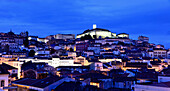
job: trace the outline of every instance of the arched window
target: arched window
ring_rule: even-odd
[[[3,79],[1,82],[1,87],[4,87],[5,81]]]

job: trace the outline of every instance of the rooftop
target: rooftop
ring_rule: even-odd
[[[17,84],[31,86],[42,88],[44,88],[54,83],[55,82],[59,81],[59,80],[63,78],[56,76],[50,76],[52,77],[48,77],[43,79],[37,79],[25,78],[12,82],[12,84]]]
[[[106,31],[111,32],[109,30],[100,28],[97,28],[93,29],[89,30],[89,29],[84,31],[83,33],[85,33],[90,32],[95,30],[96,31]]]
[[[6,70],[7,70],[18,69],[14,67],[4,63],[3,62],[0,66],[1,67]]]
[[[166,82],[156,83],[158,82],[150,84],[149,85],[150,86],[163,87],[168,87],[169,89],[170,85],[170,81]],[[148,85],[148,84],[144,84],[144,85]]]
[[[80,87],[81,84],[80,83],[72,82],[64,82],[58,86],[53,90],[56,91],[81,91],[81,85]]]
[[[107,76],[96,72],[90,72],[92,73],[87,73],[83,75],[79,76],[79,78],[84,78],[85,79],[89,78],[94,79],[109,79],[111,78]]]

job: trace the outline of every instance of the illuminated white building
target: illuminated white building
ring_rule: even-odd
[[[21,73],[20,74],[21,70],[21,66],[23,63],[24,62],[16,61],[4,61],[3,63],[7,64],[14,67],[18,69],[17,72],[18,76],[17,74],[18,78],[19,79],[20,79]]]
[[[37,42],[38,36],[30,36],[29,35],[28,40],[36,40]]]
[[[153,51],[154,57],[161,57],[165,58],[167,54],[166,55],[167,50],[163,49],[154,49]]]
[[[116,34],[111,32],[112,31],[110,31],[106,29],[96,28],[96,26],[94,23],[93,28],[94,29],[89,30],[89,29],[84,31],[82,34],[78,34],[76,37],[76,38],[80,38],[85,36],[86,35],[91,35],[93,39],[95,34],[96,38],[101,38],[99,37],[104,38],[108,37],[111,38],[115,38],[116,36]]]
[[[119,33],[121,34],[117,34],[117,38],[129,38],[129,34],[123,33]]]
[[[49,39],[43,38],[37,38],[37,41],[46,43],[50,40]]]
[[[7,91],[9,90],[2,90],[4,86],[5,87],[8,87],[8,82],[9,84],[8,79],[9,74],[8,73],[3,70],[5,69],[0,68],[0,91]]]
[[[58,39],[75,39],[75,35],[73,34],[57,34],[53,36],[55,37],[53,38]]]
[[[122,59],[111,59],[107,58],[109,59],[99,59],[100,62],[105,63],[112,62],[116,62],[117,61],[122,62]]]
[[[103,71],[103,63],[101,62],[95,62],[91,64],[90,65],[90,69],[92,70]]]
[[[55,67],[53,68],[60,66],[83,66],[80,64],[74,64],[75,60],[73,59],[62,59],[58,58],[46,59],[40,59],[34,58],[36,59],[30,58],[23,58],[19,60],[22,61],[26,61],[24,62],[32,61],[33,63],[37,63],[42,62],[47,63],[49,65]]]

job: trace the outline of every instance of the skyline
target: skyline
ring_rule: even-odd
[[[59,0],[51,0],[44,2],[40,0],[0,0],[0,32],[7,32],[11,29],[16,33],[25,31],[29,31],[30,35],[36,35],[42,37],[59,33],[69,34],[72,33],[76,35],[83,32],[87,29],[92,29],[92,24],[97,24],[97,27],[107,29],[115,33],[128,33],[131,39],[137,39],[137,37],[141,35],[149,37],[151,43],[159,44],[163,44],[166,48],[170,48],[170,36],[168,36],[170,33],[170,17],[169,19],[170,13],[170,0],[145,0],[139,1],[131,0],[125,1],[127,0],[116,0],[112,1],[110,0],[106,1],[102,0],[91,0],[84,1],[76,0],[72,1],[66,0],[65,1]]]

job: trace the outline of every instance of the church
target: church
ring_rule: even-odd
[[[112,33],[112,32],[106,29],[98,28],[97,29],[96,24],[94,24],[93,27],[93,29],[88,30],[90,29],[84,31],[83,33],[77,35],[76,38],[80,38],[85,36],[86,35],[92,35],[90,36],[94,39],[95,38],[107,38],[105,37],[112,38],[116,38],[116,33]]]
[[[129,34],[123,33],[117,34],[116,36],[116,33],[112,33],[112,32],[106,29],[98,28],[97,28],[96,24],[93,24],[93,29],[90,29],[86,30],[82,33],[77,35],[76,37],[77,39],[83,37],[87,35],[90,35],[93,39],[108,38],[129,38]]]

